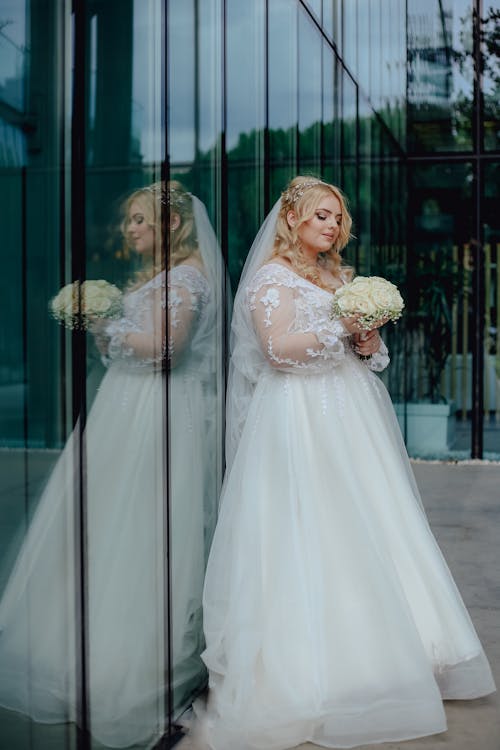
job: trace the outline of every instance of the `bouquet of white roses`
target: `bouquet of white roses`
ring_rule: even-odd
[[[51,301],[49,307],[54,318],[70,329],[79,328],[86,330],[90,325],[92,318],[117,318],[122,312],[122,292],[114,285],[104,280],[89,280],[81,284],[77,281],[65,285]]]
[[[395,321],[400,318],[404,307],[404,302],[396,286],[383,278],[375,276],[371,277],[365,277],[359,276],[336,291],[333,300],[331,313],[333,318],[338,318],[358,316],[358,322],[361,328],[369,330],[375,327],[383,320],[390,320]]]

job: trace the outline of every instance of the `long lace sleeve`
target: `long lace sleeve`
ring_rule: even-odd
[[[208,293],[208,284],[202,273],[193,266],[183,265],[175,267],[169,273],[166,281],[164,272],[143,287],[130,294],[125,307],[125,313],[123,317],[106,325],[105,333],[108,338],[107,354],[104,358],[105,365],[117,360],[125,361],[131,366],[163,365],[168,357],[172,368],[178,365],[190,343],[201,311],[206,303]]]
[[[388,349],[384,341],[382,340],[378,351],[373,354],[366,362],[368,368],[375,372],[380,372],[387,368],[390,362],[390,358],[388,353]]]
[[[200,271],[193,267],[184,265],[174,268],[169,276],[168,289],[168,355],[171,367],[175,367],[180,361],[193,336],[196,325],[202,310],[207,303],[209,294],[208,282]]]
[[[154,280],[146,288],[137,290],[135,294],[130,295],[132,299],[122,318],[112,321],[106,326],[105,333],[108,338],[107,353],[103,361],[108,365],[117,360],[123,360],[132,365],[138,366],[156,364],[160,364],[164,361],[167,349],[165,331],[165,289],[164,282]]]
[[[248,299],[254,327],[259,339],[262,350],[269,364],[274,368],[289,370],[304,369],[315,370],[319,364],[323,370],[326,362],[336,365],[346,357],[343,340],[349,334],[339,321],[330,320],[324,309],[324,305],[318,305],[317,292],[308,295],[304,288],[296,289],[286,270],[270,273],[264,266],[256,276],[254,282],[248,291]]]

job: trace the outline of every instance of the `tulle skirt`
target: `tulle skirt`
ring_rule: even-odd
[[[297,375],[272,371],[259,381],[234,463],[225,481],[219,519],[209,560],[204,593],[204,621],[207,646],[203,656],[210,673],[209,707],[197,727],[206,745],[217,750],[281,750],[308,741],[328,747],[351,747],[361,744],[406,739],[446,730],[442,698],[475,698],[496,690],[490,668],[467,612],[426,519],[390,399],[382,382],[354,357],[324,375]]]
[[[169,404],[172,429],[168,481],[166,472],[165,379],[160,372],[133,370],[114,364],[104,377],[91,410],[85,430],[87,513],[87,682],[92,736],[109,748],[156,741],[164,733],[166,709],[165,601],[165,517],[167,480],[170,484],[171,512],[172,651],[174,688],[182,692],[190,680],[200,676],[201,600],[205,554],[203,496],[206,474],[201,450],[206,437],[204,401],[200,379],[186,374],[173,374],[169,383]],[[0,604],[0,706],[25,713],[37,721],[49,723],[76,721],[77,646],[74,635],[80,625],[75,585],[75,454],[78,431],[70,436],[41,497]],[[193,450],[200,460],[192,461]]]

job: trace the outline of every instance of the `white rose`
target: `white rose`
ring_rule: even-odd
[[[367,277],[359,277],[355,278],[353,282],[349,285],[354,293],[361,295],[364,294],[366,295],[369,294],[370,288],[370,281]]]
[[[347,317],[357,314],[370,314],[374,312],[376,308],[368,294],[368,290],[363,293],[353,285],[343,289],[341,294],[337,291],[336,300],[340,314]]]
[[[52,301],[51,306],[54,313],[60,316],[65,315],[71,316],[78,307],[78,285],[71,283],[61,289]]]
[[[376,307],[386,309],[390,309],[393,305],[394,297],[390,290],[382,286],[373,288],[371,296],[373,301]]]
[[[87,314],[104,313],[110,309],[111,305],[111,301],[105,295],[93,294],[89,296],[91,297],[86,296],[84,304],[84,312]]]
[[[358,313],[362,315],[370,315],[376,312],[377,307],[373,301],[370,296],[360,296],[356,298],[356,302],[355,313]]]
[[[102,315],[117,305],[121,298],[121,292],[113,285],[103,280],[98,280],[85,282],[82,286],[83,304],[85,314],[90,315],[94,314]]]
[[[352,293],[350,288],[345,287],[337,292],[335,296],[335,302],[341,314],[348,315],[352,314],[356,307],[356,295]]]

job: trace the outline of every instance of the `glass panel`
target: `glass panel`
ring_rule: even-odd
[[[71,430],[72,387],[71,380],[72,335],[59,327],[49,314],[49,301],[61,283],[60,267],[65,258],[63,223],[69,219],[69,206],[64,205],[64,165],[61,160],[69,133],[64,131],[69,101],[65,101],[62,37],[70,30],[63,4],[3,2],[0,38],[0,110],[3,118],[0,127],[0,198],[9,220],[5,222],[3,245],[3,272],[1,280],[0,381],[0,633],[0,746],[7,748],[51,748],[62,750],[76,743],[75,727],[66,723],[75,716],[77,675],[75,641],[80,624],[75,609],[74,489],[78,490],[78,455],[75,462],[71,446],[65,454],[60,452]],[[37,722],[58,722],[54,727]]]
[[[408,447],[412,454],[466,458],[470,455],[470,434],[473,324],[472,307],[476,302],[471,294],[471,275],[472,259],[469,241],[472,236],[472,203],[471,199],[472,167],[468,164],[420,165],[412,169],[409,194],[411,223],[409,228],[408,267],[408,286],[405,292],[407,306],[405,319],[408,330],[408,346],[411,352],[408,365],[407,396],[408,401],[407,422]],[[434,442],[427,436],[422,442],[419,420],[435,417],[438,421],[430,433],[436,436]]]
[[[323,46],[323,126],[322,139],[323,151],[322,158],[323,166],[322,173],[324,179],[336,184],[340,184],[341,177],[340,172],[340,157],[341,133],[339,111],[340,99],[337,78],[339,73],[337,60],[329,44],[324,41]]]
[[[473,72],[472,37],[472,0],[408,0],[408,104],[410,149],[415,152],[470,150],[472,145]]]
[[[357,19],[358,9],[358,0],[343,0],[342,5],[342,22],[343,26],[342,45],[343,61],[353,75],[356,76],[358,71],[358,23]]]
[[[219,240],[221,233],[221,143],[222,122],[220,106],[222,87],[221,0],[213,0],[191,5],[179,0],[169,5],[169,113],[171,126],[184,134],[170,145],[170,189],[168,194],[169,362],[168,412],[170,525],[170,574],[172,653],[172,716],[174,723],[205,683],[206,671],[200,655],[204,648],[202,621],[202,592],[205,567],[214,529],[223,468],[223,422],[225,309],[222,296],[229,291]],[[194,145],[192,155],[186,151],[186,142]],[[236,94],[230,84],[230,96]]]
[[[232,283],[236,285],[246,256],[264,215],[264,176],[263,172],[265,105],[264,53],[265,45],[265,3],[261,0],[250,4],[244,0],[228,0],[226,8],[227,26],[227,119],[228,199],[229,269]]]
[[[321,37],[309,18],[303,11],[299,13],[299,62],[298,91],[299,161],[299,170],[303,173],[320,175],[321,170],[321,130],[322,108],[322,80]]]
[[[25,94],[27,82],[26,78],[29,68],[29,47],[27,43],[27,4],[16,0],[2,0],[0,24],[0,100],[11,107],[22,112],[26,110],[25,101]]]
[[[372,198],[374,194],[372,186],[372,160],[377,156],[377,151],[373,149],[372,138],[372,127],[375,121],[372,109],[364,96],[359,94],[359,131],[360,135],[359,152],[359,202],[357,214],[357,223],[356,234],[358,238],[358,247],[357,270],[359,274],[368,274],[370,267],[370,247],[372,239]]]
[[[332,0],[333,6],[333,40],[339,54],[342,55],[343,51],[343,45],[342,28],[343,24],[342,19],[342,0]]]
[[[377,110],[383,110],[384,104],[384,96],[387,90],[383,76],[383,59],[390,55],[390,43],[389,39],[390,17],[384,14],[385,23],[382,23],[382,5],[376,0],[371,0],[365,12],[361,15],[365,17],[368,28],[365,34],[366,40],[365,44],[360,44],[359,50],[360,58],[360,81],[362,80],[361,73],[363,69],[362,58],[366,58],[365,68],[363,75],[365,89],[368,93],[373,107]],[[360,19],[360,28],[364,27]]]
[[[500,460],[500,223],[498,215],[498,208],[500,197],[500,166],[498,162],[486,166],[484,170],[484,187],[483,210],[485,261],[485,364],[484,397],[485,406],[484,445],[484,457]]]
[[[320,22],[321,22],[322,0],[306,0],[307,3],[310,8]]]
[[[358,8],[357,23],[357,81],[360,88],[366,95],[370,95],[370,84],[371,86],[370,76],[371,66],[373,62],[371,58],[370,31],[371,17],[371,10],[372,0],[368,0],[368,2],[361,2]]]
[[[109,300],[114,286],[122,295],[120,302],[90,322],[86,344],[87,362],[85,443],[85,548],[87,584],[88,693],[92,746],[149,745],[167,732],[165,614],[166,503],[164,377],[162,367],[162,301],[166,294],[163,261],[161,166],[163,156],[162,131],[162,0],[111,0],[106,3],[89,3],[85,20],[88,40],[85,63],[90,86],[86,115],[87,157],[85,213],[87,301]],[[103,281],[99,293],[95,281]]]
[[[489,150],[495,150],[500,148],[500,56],[498,52],[498,27],[500,19],[500,0],[487,0],[482,5],[481,28],[481,47],[483,58],[483,84],[485,117],[484,118],[484,149]]]
[[[334,5],[336,0],[323,0],[322,15],[322,27],[325,33],[332,39],[334,35]]]
[[[270,195],[271,204],[277,199],[281,191],[297,172],[297,128],[298,108],[297,85],[297,6],[287,0],[271,0],[268,10],[269,56],[268,66],[269,76],[268,85],[269,89],[268,100],[270,171]]]
[[[408,75],[407,70],[407,5],[406,0],[400,0],[399,5],[399,26],[398,37],[400,41],[398,60],[398,112],[400,140],[406,149],[407,145],[407,79]]]
[[[359,205],[358,160],[358,127],[357,104],[357,88],[350,77],[342,67],[338,72],[342,82],[341,139],[341,186],[345,195],[347,196],[351,214],[353,218],[353,233],[357,238],[358,232],[358,209]],[[347,260],[357,266],[357,256],[358,240],[356,239],[349,244],[345,254]]]
[[[175,28],[176,33],[169,36],[169,63],[172,71],[177,71],[178,75],[169,77],[169,98],[171,103],[175,103],[169,122],[169,148],[176,156],[176,160],[188,163],[194,161],[196,149],[196,132],[193,126],[195,119],[195,105],[196,101],[195,90],[196,79],[195,72],[196,66],[195,57],[196,43],[195,4],[194,0],[188,0],[184,4],[176,0],[171,4],[169,20],[169,29]]]

